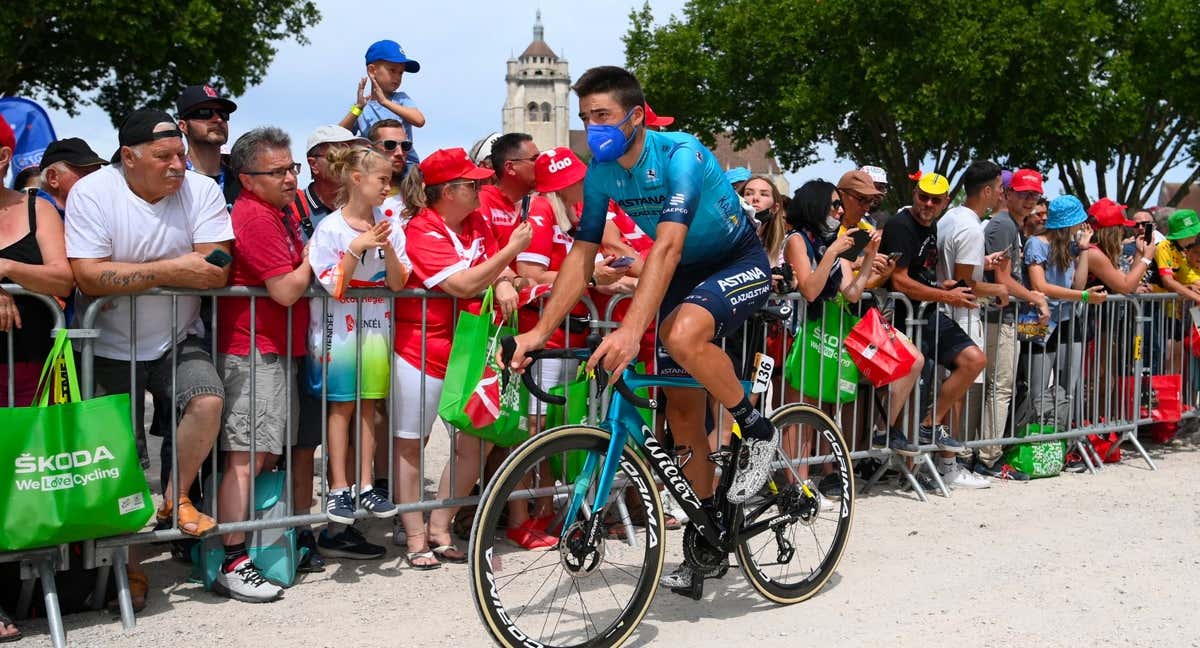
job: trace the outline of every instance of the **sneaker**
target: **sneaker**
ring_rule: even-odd
[[[672,517],[681,525],[687,524],[689,517],[682,507],[668,491],[664,490],[660,492],[662,498],[664,514]]]
[[[842,495],[842,481],[840,473],[836,472],[832,472],[821,477],[817,484],[816,489],[824,498],[829,499],[835,498],[840,499]]]
[[[954,466],[950,471],[942,475],[943,482],[950,488],[955,489],[981,489],[990,487],[990,482],[987,478],[964,469],[958,466]]]
[[[767,481],[771,464],[776,454],[780,439],[780,432],[768,420],[766,424],[771,428],[772,433],[770,439],[764,440],[751,437],[743,439],[736,463],[736,472],[726,498],[730,503],[741,504],[759,492]]]
[[[518,527],[507,530],[506,534],[509,540],[518,546],[528,550],[552,548],[558,544],[558,538],[548,534],[543,530],[538,530],[536,521],[531,518]]]
[[[316,538],[311,529],[304,528],[298,533],[296,542],[298,550],[306,550],[304,557],[297,566],[297,571],[303,573],[319,573],[324,571],[326,563],[318,548]]]
[[[228,572],[223,569],[219,569],[213,589],[235,600],[251,603],[264,603],[276,600],[282,595],[282,589],[267,580],[249,558],[245,557]]]
[[[322,530],[318,537],[318,545],[325,556],[361,560],[366,560],[382,558],[386,552],[385,547],[367,542],[362,534],[352,526],[348,526],[345,530],[337,534],[330,534],[328,529]]]
[[[690,588],[698,572],[685,562],[679,565],[671,572],[660,577],[660,586],[671,588]],[[703,574],[702,578],[715,578],[722,569],[727,569],[729,565],[727,557],[722,560],[721,568]]]
[[[980,475],[997,479],[1025,482],[1030,480],[1030,476],[1006,463],[999,461],[993,466],[989,467],[981,461],[976,461],[973,472]]]
[[[919,439],[922,445],[934,444],[938,449],[943,451],[954,452],[961,455],[970,454],[971,450],[966,447],[964,443],[954,438],[949,432],[949,428],[944,425],[937,425],[932,427],[920,426]]]
[[[901,429],[893,427],[885,434],[881,431],[876,431],[873,437],[873,445],[880,448],[886,447],[898,454],[906,456],[916,456],[919,452],[919,447],[911,442]]]
[[[330,521],[347,525],[352,525],[355,521],[354,515],[355,509],[354,497],[351,488],[345,488],[338,492],[332,492],[328,494],[326,502],[326,513],[327,517]]]
[[[377,518],[390,518],[396,515],[398,510],[394,503],[391,502],[386,492],[376,488],[370,488],[361,494],[360,501],[363,507],[373,516]]]
[[[379,491],[380,494],[384,499],[391,500],[389,486],[389,481],[386,479],[375,479],[373,485],[373,489]]]

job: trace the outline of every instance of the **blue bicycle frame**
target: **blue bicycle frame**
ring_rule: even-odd
[[[600,507],[607,501],[620,463],[623,447],[632,440],[635,448],[644,448],[648,453],[652,469],[662,478],[701,532],[716,542],[715,530],[710,530],[703,520],[706,516],[692,516],[693,511],[700,511],[700,501],[674,460],[655,439],[653,432],[645,423],[635,405],[613,389],[606,417],[598,426],[610,434],[609,446],[596,486],[595,504]],[[595,476],[599,458],[597,453],[589,451],[575,482],[573,493],[563,525],[564,532],[574,524]],[[703,388],[694,378],[638,374],[628,367],[622,375],[622,379],[631,390],[654,387]],[[750,381],[741,381],[748,393],[751,385]]]

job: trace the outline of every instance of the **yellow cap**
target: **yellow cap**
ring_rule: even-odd
[[[918,182],[918,187],[921,191],[934,196],[947,194],[950,189],[950,183],[944,176],[936,173],[923,173]]]

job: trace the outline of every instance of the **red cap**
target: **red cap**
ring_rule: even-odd
[[[586,174],[586,166],[569,148],[559,147],[541,153],[535,161],[535,187],[538,192],[543,193],[554,192],[582,181]]]
[[[1102,198],[1091,205],[1087,211],[1088,215],[1094,219],[1096,228],[1101,228],[1121,226],[1132,227],[1138,225],[1133,221],[1127,218],[1126,213],[1127,206],[1118,204],[1107,198]]]
[[[427,186],[437,185],[459,179],[481,180],[494,176],[493,171],[478,166],[474,164],[464,149],[460,148],[438,149],[421,161],[419,168]]]
[[[645,123],[648,127],[661,127],[659,128],[670,126],[676,119],[672,116],[660,116],[655,113],[647,102],[644,106],[646,114]]]
[[[1042,175],[1039,171],[1031,169],[1020,169],[1012,173],[1011,183],[1010,186],[1013,191],[1018,192],[1034,191],[1040,194],[1044,193]]]
[[[15,135],[11,127],[3,116],[0,116],[0,147],[7,147],[15,151],[16,145],[16,140]]]

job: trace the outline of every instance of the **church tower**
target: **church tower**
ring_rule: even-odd
[[[533,40],[518,57],[507,61],[507,99],[502,112],[503,133],[523,132],[531,135],[540,150],[569,145],[569,99],[570,80],[567,61],[558,57],[544,41],[544,30],[539,9],[533,29]]]

